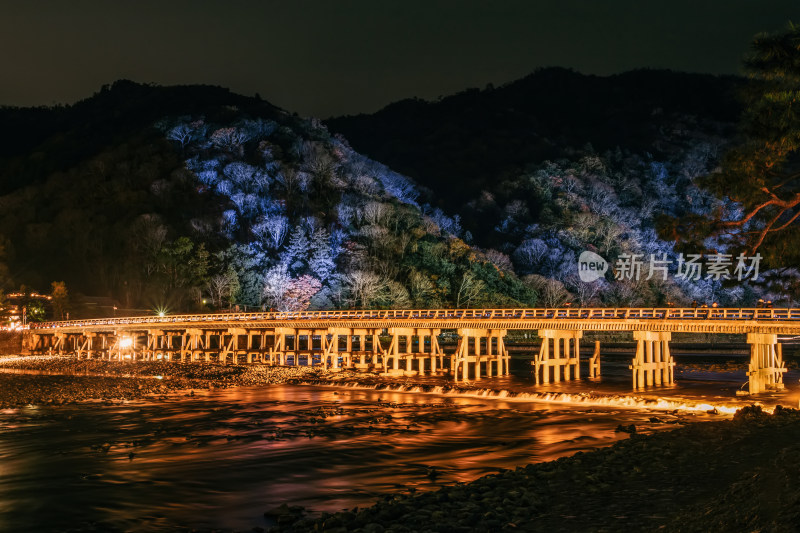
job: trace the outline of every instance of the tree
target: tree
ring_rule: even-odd
[[[435,307],[439,307],[441,303],[436,290],[436,286],[427,274],[414,269],[410,273],[408,282],[410,290],[410,295],[412,299],[414,306],[418,308]]]
[[[314,232],[312,243],[312,253],[309,262],[309,267],[323,282],[327,280],[336,266],[332,255],[328,232],[323,227]]]
[[[351,305],[362,308],[370,308],[373,303],[387,284],[387,280],[375,273],[363,270],[356,270],[344,275],[344,281],[350,290]]]
[[[196,246],[188,237],[180,237],[174,241],[168,242],[163,246],[159,256],[159,270],[163,277],[162,294],[174,300],[178,307],[181,307],[185,299],[199,300],[201,294],[199,289],[207,285],[207,274],[209,266],[209,255],[203,243]]]
[[[699,242],[710,235],[718,237],[721,242],[752,254],[759,250],[771,259],[786,261],[800,257],[800,228],[797,222],[800,215],[800,72],[800,26],[790,25],[788,29],[774,34],[760,34],[753,39],[751,54],[745,59],[745,67],[751,81],[745,98],[746,104],[741,123],[745,141],[728,152],[723,159],[720,170],[700,180],[700,184],[720,197],[732,200],[736,204],[726,209],[719,209],[710,216],[696,214],[677,219],[664,218],[660,220],[661,234],[669,239]]]
[[[68,296],[68,292],[64,281],[58,282],[55,281],[51,283],[52,290],[51,295],[51,299],[53,310],[53,317],[63,321],[66,312]]]
[[[290,287],[291,277],[288,273],[288,268],[286,264],[280,263],[266,272],[264,279],[263,297],[266,303],[269,307],[284,311],[288,310],[285,301],[285,296]]]
[[[302,267],[308,253],[310,243],[302,226],[297,225],[292,233],[287,247],[281,257],[282,262],[296,269]]]
[[[210,138],[211,142],[216,146],[224,150],[241,153],[243,144],[250,140],[251,134],[241,129],[233,127],[225,127],[217,130],[213,132]]]
[[[286,310],[293,311],[306,310],[313,296],[321,289],[322,285],[320,281],[312,276],[308,275],[304,275],[292,280],[288,284],[287,289],[283,296],[283,306]]]
[[[289,222],[287,217],[280,215],[274,215],[263,218],[252,227],[252,231],[260,240],[265,248],[277,250],[283,243],[289,228]]]
[[[187,143],[191,140],[194,130],[188,124],[180,123],[168,131],[166,136],[170,139],[178,142],[183,150]]]
[[[456,298],[456,308],[468,307],[477,300],[486,290],[486,284],[482,280],[478,279],[476,275],[470,271],[466,271],[463,275],[460,283],[458,286],[458,290]]]
[[[212,299],[213,304],[217,308],[221,308],[234,302],[234,296],[240,287],[238,275],[231,265],[227,267],[226,271],[210,278],[206,286]]]

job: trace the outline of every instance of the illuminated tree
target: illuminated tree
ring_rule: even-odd
[[[277,250],[283,243],[289,228],[289,222],[287,217],[278,215],[263,218],[262,220],[253,226],[252,231],[261,241],[266,247]]]
[[[323,227],[314,232],[312,244],[312,253],[309,262],[309,268],[324,282],[332,273],[336,266],[332,255],[328,232]]]
[[[241,153],[244,145],[251,137],[251,133],[239,128],[233,127],[221,128],[213,132],[210,138],[211,142],[216,146],[226,151]]]
[[[216,308],[221,308],[226,305],[233,304],[235,294],[239,291],[240,285],[238,276],[233,268],[229,266],[226,271],[210,278],[207,284],[207,288],[213,303]]]
[[[310,244],[305,231],[302,226],[298,225],[292,233],[288,245],[281,258],[282,262],[296,269],[302,267],[306,259],[309,250]]]
[[[414,306],[418,308],[435,307],[440,307],[440,302],[437,293],[435,285],[428,275],[422,272],[413,269],[409,276],[409,284],[411,296]]]
[[[166,136],[170,139],[175,141],[179,143],[182,149],[190,141],[194,132],[192,127],[187,124],[182,123],[177,125],[168,131]]]
[[[293,311],[304,310],[308,309],[309,304],[313,296],[318,293],[323,284],[317,279],[309,275],[304,275],[292,280],[288,283],[286,291],[283,296],[283,310]]]
[[[370,308],[375,300],[379,297],[380,293],[386,286],[386,280],[376,273],[364,270],[355,270],[345,275],[344,278],[345,283],[349,289],[351,305],[362,308]]]
[[[224,175],[237,187],[241,190],[248,193],[266,191],[269,181],[268,175],[255,167],[242,162],[237,161],[226,166],[223,170]]]
[[[290,311],[286,296],[292,285],[292,279],[288,272],[287,264],[281,263],[268,270],[264,277],[263,298],[267,305],[280,311]]]
[[[468,307],[481,297],[486,289],[486,284],[470,271],[466,271],[463,275],[459,284],[456,299],[456,308]]]

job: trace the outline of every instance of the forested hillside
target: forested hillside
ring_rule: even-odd
[[[503,86],[468,90],[430,102],[418,99],[410,99],[396,102],[373,114],[330,118],[326,123],[332,131],[344,135],[355,149],[417,180],[434,192],[433,203],[454,210],[479,194],[543,161],[560,159],[590,144],[597,153],[620,149],[661,159],[686,149],[688,139],[698,135],[731,135],[741,107],[737,94],[744,82],[742,78],[653,70],[639,70],[606,77],[586,75],[562,68],[546,68]]]
[[[681,276],[675,266],[682,251],[657,236],[659,218],[727,212],[738,207],[698,189],[695,179],[712,171],[736,135],[735,122],[740,109],[734,96],[742,82],[736,78],[644,71],[603,78],[550,68],[503,87],[469,91],[435,102],[403,101],[370,116],[346,117],[326,122],[293,115],[257,98],[243,97],[217,87],[157,87],[122,81],[73,106],[37,109],[0,108],[0,117],[7,125],[0,150],[0,290],[31,289],[47,292],[53,281],[65,281],[73,313],[81,315],[80,296],[103,296],[139,312],[240,308],[450,307],[556,305],[676,305],[700,302],[750,306],[759,297],[791,299],[785,285],[765,283],[767,264],[757,284],[719,275]],[[612,268],[594,283],[579,279],[577,261],[583,251],[595,252],[613,264],[632,257],[671,265],[657,275],[617,276]],[[697,254],[715,251],[711,242]]]
[[[66,126],[49,124],[36,132],[43,140],[33,151],[22,142],[16,153],[9,149],[1,171],[8,192],[0,198],[0,230],[8,272],[3,279],[6,290],[21,284],[46,289],[52,280],[64,280],[73,294],[102,295],[118,299],[126,308],[184,310],[240,305],[295,309],[305,308],[500,305],[533,305],[537,295],[511,272],[498,268],[486,253],[459,240],[458,221],[418,203],[418,191],[412,181],[353,151],[343,139],[333,138],[319,122],[290,115],[256,99],[249,99],[214,88],[182,88],[186,102],[174,101],[176,88],[141,87],[124,81],[75,106],[83,109],[70,120],[73,108],[51,110]],[[70,148],[93,124],[102,127],[121,99],[120,109],[135,109],[132,100],[140,100],[148,112],[119,115],[119,131],[89,138],[100,148],[85,158]],[[173,113],[153,119],[151,111],[172,106]],[[207,95],[202,114],[193,112]],[[14,181],[20,169],[28,177]]]
[[[605,77],[587,76],[563,69],[544,69],[500,88],[471,89],[433,102],[406,99],[373,114],[333,118],[326,121],[330,128],[348,138],[356,149],[407,174],[432,192],[431,202],[459,215],[467,241],[507,256],[508,266],[537,290],[542,306],[572,302],[579,305],[686,305],[692,302],[727,305],[752,305],[761,297],[792,304],[788,281],[776,272],[777,265],[762,264],[759,279],[738,279],[735,251],[711,239],[690,248],[676,248],[676,242],[659,239],[660,219],[693,215],[702,219],[736,211],[740,206],[697,188],[697,179],[712,172],[738,136],[737,122],[742,110],[740,93],[745,84],[742,78],[643,70]],[[577,259],[586,250],[601,254],[612,266],[635,257],[643,263],[640,275],[620,278],[609,272],[597,282],[586,283],[578,278]],[[678,269],[691,254],[729,262],[723,274],[688,276]],[[661,266],[668,263],[667,280],[660,271],[650,277],[650,261]]]

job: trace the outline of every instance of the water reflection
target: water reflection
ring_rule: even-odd
[[[619,424],[634,424],[644,432],[670,428],[681,419],[711,419],[715,416],[701,412],[676,415],[661,410],[522,401],[518,398],[449,396],[426,393],[313,386],[281,386],[198,391],[193,395],[112,405],[89,404],[7,410],[0,413],[0,531],[85,530],[114,531],[172,531],[175,527],[248,529],[267,526],[262,512],[284,503],[329,511],[371,504],[384,494],[412,489],[429,490],[458,481],[469,481],[487,473],[606,445],[628,435],[614,431]],[[682,379],[675,387],[644,393],[684,401],[746,402],[734,396],[738,377],[702,376]],[[630,391],[624,360],[604,366],[604,381],[552,384],[546,387],[555,394],[619,394]],[[524,376],[528,366],[514,376],[483,381],[488,390],[540,393]],[[787,406],[798,400],[796,391],[772,399]]]
[[[109,406],[89,405],[35,409],[27,408],[1,414],[0,451],[0,517],[19,531],[75,527],[149,531],[181,524],[193,527],[231,527],[245,529],[264,524],[261,513],[284,502],[308,506],[316,510],[333,510],[368,504],[384,493],[411,488],[425,490],[456,481],[468,481],[486,473],[607,443],[623,436],[613,431],[618,423],[645,423],[647,416],[641,412],[593,411],[588,419],[586,411],[460,398],[433,398],[428,395],[283,386],[266,389],[219,390],[166,400]]]

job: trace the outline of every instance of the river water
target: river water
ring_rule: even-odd
[[[34,406],[0,412],[0,531],[173,531],[177,528],[250,530],[271,525],[262,513],[284,503],[304,506],[313,513],[369,505],[388,493],[435,489],[444,484],[475,479],[484,474],[604,446],[629,435],[614,429],[632,423],[645,432],[669,429],[682,422],[718,419],[737,406],[752,402],[734,394],[744,380],[743,373],[718,373],[687,370],[677,375],[678,385],[631,394],[627,357],[611,354],[605,357],[602,380],[533,386],[526,357],[514,356],[511,377],[484,379],[475,391],[445,391],[446,382],[433,378],[391,385],[331,386],[303,385],[222,389],[109,405],[98,402],[47,408]],[[764,397],[764,403],[798,406],[797,375],[791,371],[785,378],[790,390],[784,394]],[[731,356],[704,356],[699,363],[727,361]],[[724,414],[706,413],[714,406]]]

